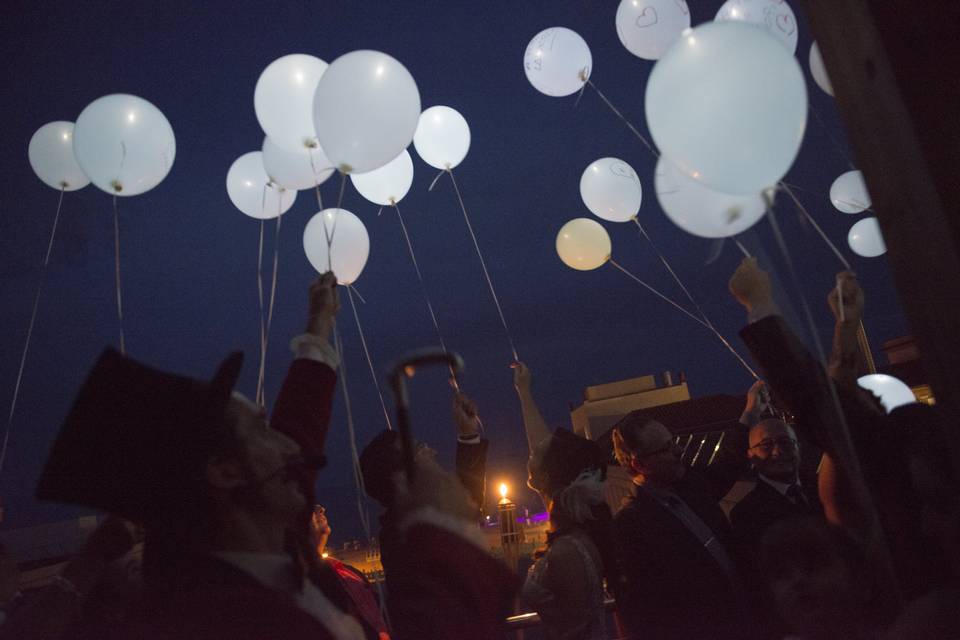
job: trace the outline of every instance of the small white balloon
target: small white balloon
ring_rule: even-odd
[[[916,397],[908,385],[897,378],[886,374],[871,374],[860,377],[857,382],[859,386],[870,391],[880,398],[881,403],[888,414],[898,407],[918,402]]]
[[[566,265],[574,269],[586,271],[596,269],[608,261],[611,255],[612,247],[609,235],[602,225],[594,220],[587,218],[579,218],[568,221],[559,231],[556,241],[556,249],[559,256]]]
[[[176,152],[174,132],[167,119],[153,104],[139,97],[126,94],[112,94],[93,101],[78,116],[74,130],[74,151],[78,164],[94,185],[105,192],[120,196],[140,195],[158,185],[166,176],[172,167]]]
[[[634,55],[647,60],[658,60],[680,35],[686,29],[691,25],[690,11],[685,0],[621,0],[615,19],[616,27],[619,38],[624,47]]]
[[[872,206],[872,201],[867,191],[862,172],[858,170],[853,170],[845,173],[836,178],[830,189],[830,200],[839,211],[850,214],[859,213]]]
[[[293,152],[312,147],[317,144],[313,118],[313,101],[318,83],[328,66],[323,60],[307,54],[290,54],[277,59],[268,65],[259,77],[255,87],[254,102],[256,117],[266,135],[282,148]]]
[[[664,212],[671,221],[687,233],[706,238],[718,238],[729,237],[742,233],[761,220],[767,209],[761,194],[735,195],[714,191],[687,176],[661,155],[656,167],[654,187],[659,202]]]
[[[361,196],[369,201],[382,206],[397,204],[407,193],[412,185],[413,175],[413,163],[408,151],[403,150],[399,156],[384,166],[367,173],[360,174],[354,173],[350,175],[351,181]]]
[[[228,171],[226,179],[226,187],[230,200],[240,211],[249,216],[261,220],[275,218],[289,210],[296,198],[296,190],[285,189],[270,181],[263,165],[263,154],[259,151],[246,153],[235,160]]]
[[[796,18],[792,10],[785,0],[727,0],[715,16],[715,21],[738,21],[764,30],[772,35],[786,47],[792,56],[795,52],[798,38],[798,30]]]
[[[366,228],[359,218],[345,209],[329,208],[315,214],[308,222],[304,231],[303,240],[304,250],[311,265],[321,274],[331,269],[341,284],[350,284],[356,282],[365,267],[369,254],[369,238]]]
[[[688,32],[655,64],[647,83],[645,102],[647,121],[652,137],[664,155],[689,176],[716,190],[735,194],[754,195],[778,183],[793,164],[802,142],[807,117],[807,92],[802,71],[795,58],[764,31],[736,22],[708,22]]]
[[[561,97],[570,95],[580,90],[590,76],[592,65],[592,55],[587,44],[578,33],[563,27],[553,27],[541,31],[530,42],[524,53],[524,67],[527,78],[536,90],[548,96]]]
[[[602,219],[614,222],[626,222],[634,218],[639,212],[642,199],[642,187],[640,181],[632,167],[624,161],[617,158],[607,157],[595,161],[586,168],[581,177],[580,184],[580,192],[583,202],[592,213]]]
[[[325,155],[319,145],[314,148],[303,147],[295,151],[289,151],[280,147],[270,137],[265,137],[262,148],[264,169],[271,180],[277,184],[287,189],[300,190],[313,188],[327,180],[335,172],[331,162]]]
[[[886,252],[886,246],[876,217],[870,217],[861,220],[852,226],[848,234],[848,243],[852,251],[860,256],[870,258],[880,256]]]
[[[379,51],[359,50],[343,55],[330,64],[317,86],[313,104],[313,120],[320,145],[337,168],[344,173],[371,171],[388,163],[400,154],[412,141],[421,114],[421,103],[416,83],[407,69],[393,57]]]
[[[65,191],[74,191],[85,187],[90,181],[77,163],[73,148],[73,139],[74,123],[65,121],[56,121],[45,124],[36,131],[29,142],[28,151],[28,158],[32,168],[39,179],[52,188]]]
[[[820,51],[817,42],[814,40],[809,53],[809,65],[812,77],[816,83],[823,91],[832,96],[834,95],[832,85],[826,71]]]
[[[414,146],[418,154],[428,164],[439,169],[451,169],[459,165],[465,157],[469,149],[471,138],[469,126],[462,115],[450,107],[437,105],[429,108],[420,115],[417,128],[413,138]]]

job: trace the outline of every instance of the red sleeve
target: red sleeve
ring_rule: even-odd
[[[294,360],[283,383],[275,404],[270,425],[297,442],[308,461],[318,462],[323,460],[325,440],[328,432],[337,377],[335,371],[326,364],[304,358],[299,358]]]

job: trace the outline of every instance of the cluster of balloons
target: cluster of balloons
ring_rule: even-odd
[[[873,206],[862,173],[858,170],[851,170],[839,176],[832,184],[830,190],[830,199],[836,209],[847,214],[859,214]],[[848,234],[848,244],[853,252],[863,257],[876,257],[885,253],[886,249],[877,219],[873,217],[868,217],[854,224]]]
[[[56,190],[71,191],[80,189],[90,183],[111,195],[128,196],[140,195],[158,185],[172,168],[176,152],[175,137],[169,122],[159,109],[143,98],[126,94],[112,94],[97,99],[83,109],[75,122],[57,121],[46,124],[36,131],[29,142],[28,157],[35,174],[46,184]]]
[[[858,385],[874,394],[879,398],[887,413],[889,413],[898,407],[917,402],[916,397],[908,385],[897,378],[886,374],[871,374],[863,376],[858,379]]]

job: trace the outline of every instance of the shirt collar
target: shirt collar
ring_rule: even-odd
[[[782,495],[787,497],[787,492],[790,487],[794,485],[801,486],[799,478],[794,483],[784,483],[767,477],[762,474],[758,474],[758,479],[768,484]]]

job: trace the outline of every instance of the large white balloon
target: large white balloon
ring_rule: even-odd
[[[265,137],[262,148],[264,168],[271,181],[287,189],[300,190],[313,188],[327,180],[332,174],[334,170],[330,161],[319,146],[312,148],[303,147],[295,151],[289,151],[279,147],[270,137]]]
[[[594,220],[587,218],[578,218],[569,221],[559,230],[556,241],[556,249],[559,256],[566,265],[577,270],[593,270],[603,265],[610,258],[612,249],[610,238],[603,226]]]
[[[166,117],[151,103],[139,97],[126,94],[112,94],[100,98],[89,104],[78,117],[74,129],[74,151],[78,164],[94,185],[107,193],[122,196],[139,195],[153,188],[165,178],[173,165],[176,149],[174,133]]]
[[[626,222],[638,215],[642,198],[642,189],[640,181],[632,167],[624,161],[613,157],[607,157],[595,161],[586,168],[581,177],[580,184],[580,192],[583,202],[592,213],[600,218],[614,222]]]
[[[735,195],[714,191],[687,176],[662,156],[657,163],[654,185],[657,198],[664,212],[673,223],[690,234],[706,238],[718,238],[734,236],[746,230],[758,222],[765,215],[766,207],[760,194],[748,195]]]
[[[399,156],[384,166],[367,173],[360,174],[354,173],[350,176],[353,185],[364,198],[376,204],[384,206],[396,204],[406,195],[411,186],[413,178],[413,164],[408,151],[403,150]]]
[[[809,53],[809,65],[811,74],[815,82],[823,91],[832,96],[834,95],[832,84],[827,74],[817,42],[814,40]]]
[[[362,272],[369,256],[369,238],[366,228],[359,218],[345,209],[329,208],[315,214],[308,222],[304,231],[303,242],[305,252],[310,263],[320,274],[331,269],[341,284],[352,284],[357,280]]]
[[[885,242],[882,236],[877,218],[871,217],[861,220],[852,226],[848,234],[848,243],[852,251],[860,256],[870,258],[880,256],[886,252]]]
[[[738,21],[765,30],[779,40],[788,50],[791,55],[795,54],[798,37],[798,31],[796,18],[792,10],[785,0],[727,0],[715,16],[715,21]]]
[[[65,191],[74,191],[85,187],[90,181],[83,172],[76,160],[73,148],[73,139],[74,123],[65,121],[54,121],[41,126],[31,138],[28,148],[28,158],[32,168],[39,179],[52,188]]]
[[[407,69],[393,57],[377,51],[357,50],[339,57],[331,64],[318,83],[313,104],[313,120],[320,145],[337,168],[344,173],[371,171],[388,163],[410,144],[417,126],[421,110],[420,98],[416,83]]]
[[[266,135],[282,148],[292,151],[313,147],[317,144],[313,118],[313,101],[318,83],[328,66],[323,60],[307,54],[290,54],[273,61],[261,74],[255,87],[254,104],[257,119]]]
[[[830,190],[830,198],[835,208],[842,212],[852,214],[860,213],[872,205],[871,199],[867,191],[862,173],[858,170],[853,170],[840,175],[832,184]]]
[[[889,413],[898,407],[918,402],[910,387],[895,377],[884,374],[871,374],[860,377],[857,382],[859,386],[870,391],[878,396],[887,413]]]
[[[690,13],[686,0],[621,0],[615,19],[617,33],[622,44],[634,55],[649,60],[659,59],[680,35],[686,29],[691,25]]]
[[[471,139],[469,126],[462,115],[450,107],[437,105],[429,108],[421,114],[413,140],[416,151],[427,164],[439,169],[451,169],[459,165],[465,157],[469,149]]]
[[[286,212],[294,203],[296,196],[296,190],[282,188],[271,181],[264,169],[262,151],[247,152],[235,160],[228,171],[226,179],[226,188],[231,201],[242,213],[257,219],[273,219]]]
[[[651,134],[664,155],[687,174],[714,189],[730,193],[753,195],[776,184],[787,172],[795,159],[803,137],[807,113],[807,94],[803,74],[796,60],[766,32],[737,22],[710,22],[687,32],[655,65],[647,83],[645,103],[647,120]]]
[[[590,74],[592,65],[592,55],[587,44],[578,33],[563,27],[553,27],[541,31],[530,42],[524,53],[524,67],[527,78],[534,88],[548,96],[560,97],[574,94],[582,88]]]

